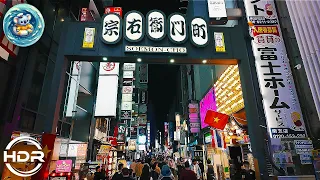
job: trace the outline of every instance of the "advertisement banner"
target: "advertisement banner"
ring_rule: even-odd
[[[131,129],[130,134],[130,138],[133,139],[137,139],[137,126],[132,126]]]
[[[122,102],[132,102],[133,98],[132,94],[122,94]]]
[[[79,18],[81,22],[83,22],[87,20],[87,17],[89,13],[89,9],[87,8],[81,8],[80,14],[80,18]]]
[[[292,74],[284,42],[282,36],[276,10],[275,5],[273,0],[269,1],[264,0],[258,1],[245,0],[244,2],[249,26],[250,33],[253,38],[252,45],[261,93],[263,98],[263,103],[267,124],[271,138],[303,138],[307,137],[305,130],[305,126],[303,117],[298,99]],[[279,136],[279,134],[283,135],[286,137]]]
[[[203,98],[200,102],[200,111],[201,127],[202,129],[208,127],[209,125],[204,122],[207,111],[210,110],[216,111],[217,109],[216,101],[215,97],[214,90],[212,87],[208,92]]]
[[[100,65],[99,71],[99,75],[118,75],[119,73],[119,63],[109,62],[101,62]]]
[[[105,14],[114,13],[118,14],[121,18],[123,13],[122,11],[122,8],[120,7],[106,7],[105,10]]]
[[[133,84],[133,80],[131,79],[123,79],[123,84],[122,82],[123,86],[132,86]]]
[[[148,83],[148,65],[146,64],[141,64],[139,70],[139,75],[140,83]]]
[[[209,18],[220,18],[227,17],[227,14],[225,2],[224,0],[209,0],[207,1],[208,5]]]
[[[133,71],[124,71],[123,74],[123,78],[126,78],[131,79],[135,76],[134,75]]]
[[[95,31],[96,33],[95,28],[90,28],[86,27],[84,31],[84,36],[83,41],[82,48],[93,48],[94,46],[95,33]]]
[[[125,123],[122,123],[118,124],[118,135],[117,142],[120,143],[125,143],[126,141],[126,135],[125,137],[126,131],[126,125]]]
[[[190,128],[190,132],[193,133],[199,133],[200,131],[200,120],[198,115],[199,113],[198,114],[199,110],[199,107],[197,103],[190,103],[188,107],[189,107],[189,116]]]
[[[123,68],[124,71],[135,71],[136,64],[134,63],[124,63]]]
[[[125,94],[132,94],[133,92],[133,86],[123,86],[122,89],[122,93]]]
[[[57,160],[56,163],[56,170],[55,168],[56,173],[58,173],[71,172],[72,166],[72,160]]]
[[[130,113],[132,113],[131,110],[122,110],[121,113],[121,120],[131,120],[131,118],[132,114]]]
[[[215,51],[218,52],[226,52],[225,44],[224,39],[224,34],[221,32],[214,32],[215,47]]]
[[[147,100],[148,96],[148,91],[146,90],[140,89],[140,97],[139,95],[140,99],[139,97],[140,101],[138,101],[142,104],[147,104],[148,98]]]

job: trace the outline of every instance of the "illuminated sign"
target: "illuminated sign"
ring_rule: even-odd
[[[20,47],[27,47],[32,45],[36,43],[41,37],[44,31],[45,25],[43,17],[38,9],[31,5],[27,4],[18,4],[9,9],[7,13],[5,14],[3,22],[3,30],[5,35],[10,42]]]
[[[191,103],[188,105],[189,109],[189,115],[190,129],[191,133],[199,133],[200,131],[200,122],[198,114],[199,108],[198,104],[196,103]]]
[[[71,172],[72,166],[72,160],[60,160],[56,161],[56,173]]]
[[[230,65],[222,74],[219,78],[214,85],[215,89],[216,98],[217,106],[217,111],[221,113],[223,113],[229,115],[238,111],[244,108],[244,102],[242,94],[242,90],[241,86],[240,77],[237,65]]]
[[[93,48],[94,46],[95,29],[96,28],[90,28],[86,27],[84,33],[83,43],[82,48]]]
[[[213,88],[212,87],[200,102],[200,116],[201,124],[201,128],[205,128],[208,127],[208,124],[204,123],[205,117],[208,110],[211,110],[216,111],[217,107],[216,106],[216,102]]]

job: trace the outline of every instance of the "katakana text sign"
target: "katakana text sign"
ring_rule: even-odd
[[[282,36],[278,22],[277,12],[273,1],[259,0],[245,0],[245,5],[247,17],[250,27],[249,32],[253,38],[252,45],[253,51],[255,58],[256,66],[260,88],[263,99],[263,103],[267,124],[271,138],[294,138],[306,136],[304,122],[294,83],[290,66]]]

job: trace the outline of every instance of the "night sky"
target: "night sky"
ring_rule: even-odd
[[[171,104],[175,95],[175,91],[176,77],[178,70],[179,66],[169,65],[149,64],[149,85],[148,83],[149,103],[153,104],[155,110],[155,114],[157,125],[157,129],[162,130],[163,128],[163,123],[168,113]],[[136,0],[132,1],[128,0],[114,0],[114,7],[122,7],[123,11],[123,14],[127,13],[128,11],[135,10],[139,11],[145,15],[151,10],[157,9],[163,11],[167,17],[172,13],[179,12],[180,0],[160,0],[156,1],[144,0]]]
[[[157,129],[162,130],[163,128],[163,123],[166,119],[169,110],[174,99],[175,94],[176,90],[177,76],[179,66],[175,65],[165,65],[153,64],[149,64],[149,82],[148,87],[149,99],[149,103],[152,103],[155,111],[155,118],[157,123]]]

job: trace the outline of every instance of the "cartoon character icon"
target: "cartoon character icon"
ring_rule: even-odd
[[[266,4],[265,7],[266,13],[268,16],[272,16],[273,14],[273,6],[270,4]]]
[[[17,35],[22,36],[26,36],[30,35],[33,31],[34,28],[33,27],[31,23],[30,25],[31,16],[30,14],[26,14],[24,15],[23,13],[19,13],[13,20],[15,24],[13,28],[14,33]]]
[[[294,124],[297,128],[302,128],[302,124],[303,126],[301,118],[301,114],[297,112],[292,112],[291,115],[292,120]]]

